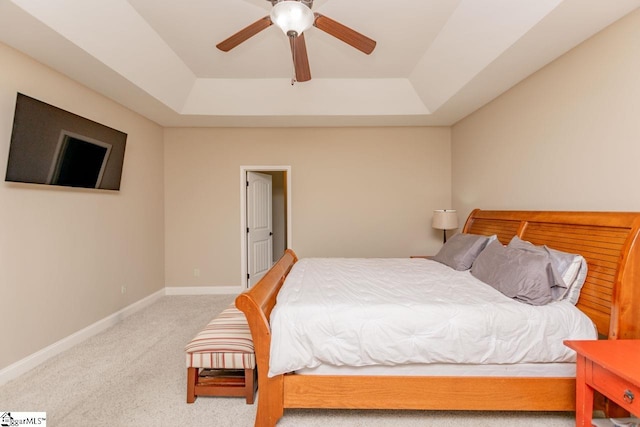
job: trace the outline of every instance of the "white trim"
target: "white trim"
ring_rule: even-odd
[[[36,367],[51,358],[61,353],[116,324],[125,318],[150,305],[165,294],[164,288],[156,292],[86,327],[6,367],[0,371],[0,386]]]
[[[197,287],[165,287],[166,295],[170,296],[175,295],[237,295],[243,291],[242,286],[225,286],[217,287],[219,286]]]
[[[293,248],[292,231],[292,179],[291,166],[240,166],[240,226],[241,256],[241,292],[248,288],[247,271],[247,254],[246,231],[247,226],[246,219],[246,192],[247,172],[252,171],[258,172],[271,171],[279,171],[286,172],[286,180],[287,228],[287,248]]]

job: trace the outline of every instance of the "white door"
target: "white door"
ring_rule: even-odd
[[[272,205],[272,179],[271,175],[247,171],[247,178],[247,258],[248,286],[251,287],[260,280],[272,266],[273,252]]]

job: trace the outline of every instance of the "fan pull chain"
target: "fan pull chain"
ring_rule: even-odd
[[[295,66],[296,54],[296,50],[291,48],[292,52],[292,70],[291,87],[292,85],[293,87],[296,82],[296,73]],[[297,35],[296,34],[295,32],[290,32],[287,34],[290,40],[290,46],[294,46],[293,42],[293,38]]]

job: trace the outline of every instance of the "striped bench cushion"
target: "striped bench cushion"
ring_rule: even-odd
[[[254,348],[250,330],[244,314],[232,304],[217,316],[202,330],[197,334],[185,348],[186,354],[186,364],[188,368],[192,367],[216,369],[254,369],[256,364]]]

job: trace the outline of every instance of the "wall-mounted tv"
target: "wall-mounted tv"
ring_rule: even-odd
[[[112,190],[119,190],[121,179],[127,134],[19,93],[18,92],[16,103],[6,176],[5,181]]]

